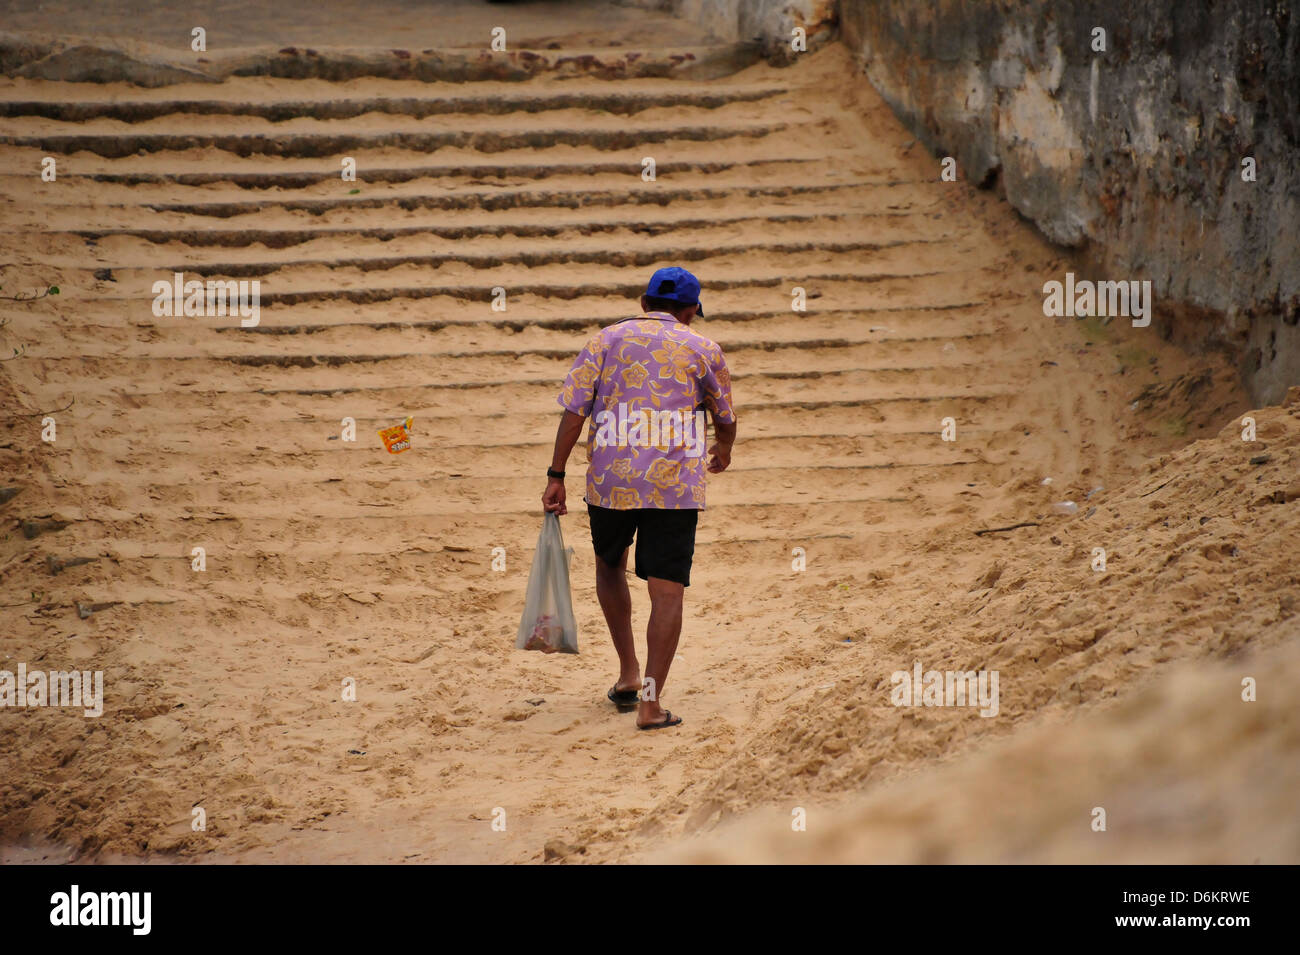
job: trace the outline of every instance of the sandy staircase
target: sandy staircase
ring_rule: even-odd
[[[723,345],[732,370],[741,431],[732,470],[709,484],[675,701],[708,700],[696,728],[720,753],[739,739],[754,673],[798,667],[825,592],[872,569],[909,534],[978,513],[977,490],[1008,481],[997,436],[1057,413],[1026,392],[1023,354],[1005,354],[1007,248],[875,100],[839,88],[848,66],[834,49],[785,71],[759,66],[719,80],[540,78],[523,84],[241,79],[154,89],[29,81],[1,90],[4,287],[59,285],[59,296],[4,308],[27,352],[6,367],[31,411],[61,407],[57,444],[40,446],[26,417],[50,500],[16,498],[21,518],[53,514],[68,525],[7,549],[6,593],[34,590],[19,628],[32,648],[61,645],[72,659],[109,672],[112,705],[99,730],[63,725],[70,761],[49,767],[48,780],[100,774],[111,781],[87,804],[53,801],[63,826],[90,812],[123,820],[99,845],[251,852],[259,825],[311,831],[333,813],[365,814],[426,797],[442,828],[420,851],[444,858],[534,858],[538,840],[485,846],[470,837],[495,802],[458,804],[489,752],[534,771],[530,794],[562,791],[611,729],[601,690],[612,669],[594,598],[582,507],[566,519],[585,653],[576,660],[543,660],[511,650],[556,417],[555,391],[574,353],[597,327],[628,315],[653,268],[680,263],[701,276],[707,318],[696,327]],[[156,316],[151,286],[178,271],[187,279],[259,281],[261,319]],[[390,457],[375,432],[413,415],[414,449]],[[739,608],[727,595],[735,580],[771,580],[763,599]],[[187,825],[195,797],[209,800],[217,844]],[[360,714],[338,701],[343,677],[360,681]],[[609,783],[614,810],[661,792],[620,793]],[[35,176],[44,155],[57,159],[56,183]],[[574,455],[571,505],[580,503],[582,467]],[[965,441],[939,440],[948,415]],[[206,549],[207,571],[192,570],[193,547]],[[356,442],[339,440],[346,417],[356,420]],[[94,560],[50,575],[50,561]],[[796,547],[807,552],[808,571],[791,571]],[[356,181],[340,177],[345,156],[356,160]],[[806,312],[791,309],[796,286],[807,293]],[[127,770],[137,748],[153,770]],[[506,548],[506,571],[491,569],[496,547]],[[18,788],[10,813],[38,794]],[[25,732],[52,732],[34,716]]]

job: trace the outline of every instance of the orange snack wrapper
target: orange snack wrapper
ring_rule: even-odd
[[[411,444],[410,432],[413,424],[413,417],[408,416],[403,423],[392,427],[380,430],[378,433],[387,451],[392,454],[397,454],[410,448]]]

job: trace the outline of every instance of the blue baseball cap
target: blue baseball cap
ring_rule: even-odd
[[[699,301],[701,284],[691,272],[679,267],[666,267],[656,271],[650,279],[646,291],[647,296],[667,299],[684,306],[695,305],[700,307],[698,313],[702,318],[704,313]]]

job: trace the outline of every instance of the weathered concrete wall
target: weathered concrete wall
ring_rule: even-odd
[[[1157,303],[1155,327],[1196,347],[1225,346],[1237,356],[1247,386],[1261,403],[1276,403],[1300,375],[1300,9],[1289,0],[1054,0],[841,0],[839,14],[844,41],[861,56],[869,79],[930,151],[957,158],[963,178],[999,186],[1010,203],[1056,243],[1080,249],[1099,277],[1152,279]],[[1242,159],[1256,160],[1257,182],[1242,181]],[[1105,52],[1092,49],[1096,27],[1105,29]]]

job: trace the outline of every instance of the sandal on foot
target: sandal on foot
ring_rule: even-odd
[[[683,721],[682,718],[674,716],[671,711],[665,710],[665,719],[662,721],[638,726],[638,730],[652,730],[680,725]]]
[[[609,700],[618,706],[630,706],[639,703],[639,690],[634,689],[630,690],[618,690],[616,686],[610,688],[607,694]]]

